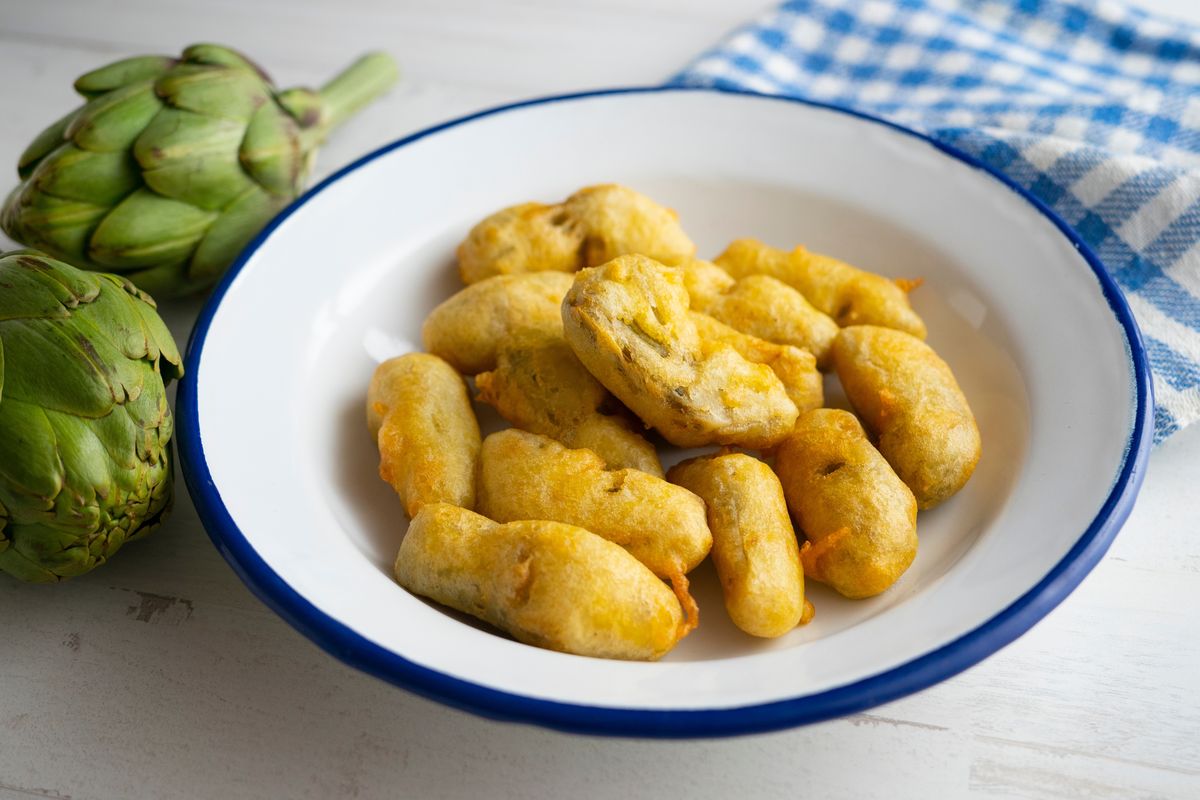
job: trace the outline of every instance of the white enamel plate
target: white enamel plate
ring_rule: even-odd
[[[352,665],[421,694],[489,716],[587,732],[671,736],[718,735],[791,726],[859,710],[928,686],[963,669],[1016,638],[1064,598],[1100,558],[1131,509],[1148,453],[1152,407],[1147,366],[1135,325],[1118,291],[1086,248],[1043,206],[964,156],[895,126],[838,109],[783,99],[705,90],[656,89],[607,92],[547,99],[484,112],[398,141],[329,178],[286,211],[250,246],[212,298],[193,335],[179,401],[180,449],[189,488],[215,544],[257,595],[315,642]],[[579,187],[600,182],[625,183],[676,209],[703,256],[712,257],[733,238],[751,236],[784,248],[800,243],[889,276],[924,277],[912,301],[929,325],[929,342],[953,368],[979,420],[984,456],[963,492],[919,519],[920,554],[898,584],[878,598],[852,603],[810,582],[814,623],[772,642],[744,636],[727,621],[711,566],[694,573],[702,626],[658,664],[581,658],[522,645],[408,594],[393,581],[390,567],[407,525],[399,501],[376,475],[377,457],[363,421],[364,392],[377,362],[417,346],[421,321],[432,307],[459,287],[452,251],[475,221],[504,206],[532,199],[554,202]]]

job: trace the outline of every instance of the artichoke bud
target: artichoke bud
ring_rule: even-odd
[[[13,238],[85,269],[118,271],[140,286],[163,296],[180,295],[211,286],[269,219],[301,192],[312,166],[316,147],[328,132],[395,81],[395,66],[388,57],[376,54],[362,58],[318,91],[303,89],[277,91],[261,68],[234,50],[208,43],[187,47],[181,59],[153,56],[125,59],[85,74],[74,85],[88,102],[50,126],[31,143],[19,160],[18,173],[24,183],[8,197],[0,214],[0,227]]]
[[[125,542],[143,536],[161,523],[171,505],[173,421],[166,394],[166,384],[182,375],[180,354],[148,297],[117,276],[84,272],[29,250],[0,257],[0,350],[0,570],[25,580],[53,581],[84,573],[110,558]]]

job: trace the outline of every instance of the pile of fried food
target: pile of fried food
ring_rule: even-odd
[[[731,620],[750,635],[775,638],[812,619],[813,607],[805,598],[806,575],[853,599],[875,596],[893,585],[917,555],[916,510],[931,508],[960,490],[974,471],[982,447],[975,419],[950,369],[923,340],[926,328],[907,300],[916,282],[892,281],[798,246],[790,253],[747,239],[735,241],[712,262],[700,260],[673,211],[622,185],[583,188],[559,205],[528,203],[501,210],[476,225],[457,251],[464,288],[433,310],[422,327],[425,352],[402,355],[378,366],[367,399],[368,426],[379,444],[381,477],[394,487],[412,521],[394,564],[402,587],[490,623],[527,644],[588,656],[654,660],[665,654],[699,623],[686,576],[711,552]],[[464,376],[472,376],[478,396],[514,426],[482,439]],[[678,463],[664,475],[650,430],[678,447],[720,446],[720,450]],[[824,408],[822,369],[835,371],[856,413]]]

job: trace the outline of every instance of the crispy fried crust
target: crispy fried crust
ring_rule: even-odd
[[[736,279],[758,274],[771,276],[795,288],[817,309],[833,318],[839,326],[869,324],[899,329],[923,339],[926,334],[925,324],[912,308],[906,293],[920,284],[920,280],[890,281],[882,276],[859,269],[839,260],[798,247],[790,252],[771,247],[752,239],[740,239],[731,243],[714,262]]]
[[[800,553],[806,576],[826,583],[846,597],[857,599],[876,595],[891,586],[910,565],[917,552],[916,518],[917,506],[912,494],[870,442],[856,418],[848,412],[834,409],[818,409],[802,414],[792,435],[777,449],[775,469],[781,481],[788,506],[808,540]]]
[[[816,365],[816,359],[809,351],[788,345],[781,345],[743,333],[705,314],[693,311],[688,313],[695,325],[705,349],[711,350],[724,345],[730,346],[749,362],[768,366],[780,380],[788,396],[800,412],[823,406],[824,399],[823,379]]]
[[[735,280],[724,270],[710,262],[692,259],[681,266],[693,310],[704,313],[742,333],[782,345],[789,345],[806,350],[814,356],[820,369],[828,368],[828,353],[839,327],[830,317],[813,307],[799,291],[773,277],[766,275],[749,275]]]
[[[673,578],[691,571],[708,554],[712,544],[703,502],[691,492],[644,472],[632,469],[612,470],[591,450],[567,448],[547,437],[510,428],[490,435],[483,442],[478,485],[478,510],[488,517],[503,522],[520,519],[550,519],[583,527],[625,548],[660,577]]]
[[[565,336],[576,356],[598,380],[639,417],[675,445],[735,444],[750,448],[770,447],[788,434],[798,412],[781,381],[769,367],[749,361],[726,343],[707,347],[687,309],[689,302],[680,271],[639,255],[621,256],[598,267],[581,271],[563,301],[562,314]]]
[[[695,246],[681,228],[676,213],[633,190],[615,183],[582,188],[561,204],[550,205],[527,203],[504,209],[486,218],[473,228],[457,251],[460,275],[465,283],[471,284],[496,275],[547,270],[569,272],[603,263],[619,255],[639,253],[669,264],[678,263],[694,255]]]
[[[550,521],[518,521],[500,524],[467,510],[441,503],[425,506],[413,520],[399,550],[394,568],[397,581],[406,589],[486,621],[527,644],[580,655],[633,660],[656,660],[669,651],[688,630],[679,602],[663,582],[622,548],[579,527]]]
[[[525,274],[497,276],[461,290],[436,307],[426,319],[422,329],[422,338],[426,350],[442,358],[464,374],[474,375],[496,367],[500,347],[514,335],[527,330],[561,337],[562,326],[560,307],[563,297],[572,285],[574,276],[553,272]]]
[[[981,439],[975,418],[949,366],[923,341],[902,332],[876,326],[856,326],[842,329],[832,350],[834,367],[850,401],[868,429],[877,437],[879,450],[912,491],[921,509],[929,509],[956,493],[969,480],[981,455]]]
[[[450,365],[433,355],[414,353],[391,359],[378,366],[372,378],[367,397],[367,423],[380,451],[380,476],[394,487],[411,518],[427,503],[446,502],[467,508],[473,507],[475,499],[475,475],[480,449],[480,431],[462,378]]]
[[[480,400],[494,406],[503,417],[519,428],[554,438],[570,448],[587,448],[599,455],[610,469],[635,468],[662,478],[663,473],[656,450],[638,431],[640,425],[585,368],[562,337],[536,332],[523,332],[504,344],[500,351],[496,369],[475,376]]]
[[[668,474],[669,480],[695,493],[705,501],[709,525],[713,538],[712,558],[722,585],[726,609],[736,625],[749,634],[762,637],[779,637],[801,624],[805,614],[804,576],[796,540],[779,480],[766,464],[750,456],[738,453],[727,453],[690,459],[673,467]]]

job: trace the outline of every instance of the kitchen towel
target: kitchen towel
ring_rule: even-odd
[[[1200,27],[1158,17],[1113,0],[792,0],[738,30],[671,80],[673,84],[743,89],[808,98],[874,114],[918,130],[962,150],[1003,173],[1047,204],[1079,233],[1123,289],[1142,332],[1155,381],[1155,442],[1200,419]]]

